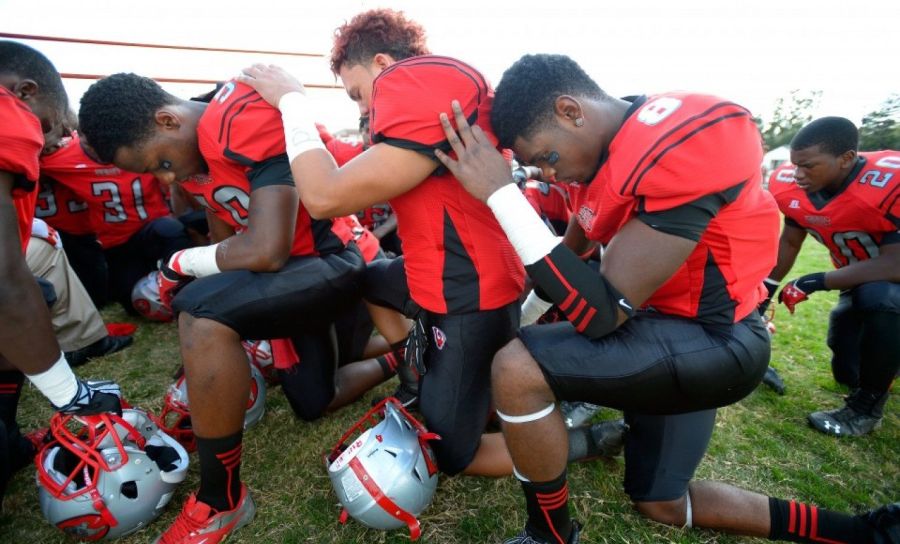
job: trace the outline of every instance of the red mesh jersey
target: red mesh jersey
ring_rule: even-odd
[[[517,255],[488,207],[468,194],[455,178],[435,161],[436,171],[413,189],[389,202],[398,218],[398,234],[403,244],[407,277],[412,298],[422,307],[435,313],[460,313],[497,308],[516,300],[523,288],[524,269]],[[489,122],[493,90],[483,76],[471,66],[451,58],[436,56],[422,56],[404,60],[388,67],[375,79],[370,114],[370,124],[373,143],[403,147],[434,158],[433,149],[450,150],[438,117],[440,112],[450,112],[451,100],[458,100],[470,122],[479,126],[495,141]]]

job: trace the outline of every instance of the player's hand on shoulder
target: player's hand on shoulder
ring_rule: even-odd
[[[78,387],[74,398],[64,406],[53,406],[56,410],[62,413],[74,415],[93,415],[101,413],[111,412],[121,415],[122,409],[121,390],[118,384],[109,380],[85,381],[78,379],[77,383]]]
[[[513,182],[512,172],[510,166],[485,133],[477,126],[470,126],[458,102],[454,100],[451,105],[455,128],[446,113],[440,113],[440,120],[448,141],[457,158],[455,160],[439,149],[435,149],[435,155],[450,171],[472,196],[483,202],[498,189]]]
[[[282,68],[276,65],[255,64],[243,69],[241,74],[237,77],[238,81],[251,87],[255,90],[271,105],[277,108],[281,97],[292,92],[299,92],[305,94],[305,89],[300,81]]]

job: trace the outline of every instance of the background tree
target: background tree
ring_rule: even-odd
[[[864,116],[860,128],[860,150],[865,151],[886,150],[884,149],[900,150],[900,94],[893,94],[880,104],[879,109]]]
[[[775,104],[775,108],[770,121],[766,122],[760,118],[756,118],[761,133],[767,149],[771,150],[789,143],[798,130],[812,119],[812,111],[817,106],[823,91],[812,91],[804,92],[796,89],[791,91],[790,96],[778,98]]]

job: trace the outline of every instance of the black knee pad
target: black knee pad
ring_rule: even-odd
[[[314,421],[325,415],[325,411],[334,396],[333,388],[330,392],[317,388],[311,388],[307,382],[307,378],[304,373],[298,371],[298,364],[288,369],[281,369],[277,371],[284,394],[297,417],[305,421]]]

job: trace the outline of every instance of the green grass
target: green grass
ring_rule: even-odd
[[[822,507],[857,512],[900,499],[900,471],[896,462],[900,443],[900,420],[897,400],[889,402],[883,427],[870,437],[840,441],[815,432],[806,424],[805,416],[815,409],[840,406],[843,391],[831,380],[825,336],[828,312],[836,300],[836,293],[816,293],[791,316],[782,306],[778,310],[772,362],[787,382],[788,394],[781,398],[763,386],[738,404],[720,410],[713,441],[696,477],[703,479],[716,479],[772,495],[814,502]],[[280,389],[270,389],[265,419],[245,436],[243,476],[252,489],[260,510],[254,522],[231,537],[228,542],[393,543],[409,542],[404,530],[387,533],[366,529],[352,521],[342,527],[337,520],[339,509],[320,457],[367,408],[371,396],[329,418],[310,424],[295,419]],[[646,521],[634,512],[621,488],[623,465],[622,458],[570,467],[570,488],[574,515],[586,524],[583,543],[668,543],[753,542],[705,531],[672,529]],[[423,542],[460,543],[499,542],[522,528],[524,517],[519,487],[512,479],[456,478],[442,478],[433,504],[422,516]],[[78,371],[81,376],[117,379],[133,404],[158,411],[171,374],[178,364],[177,335],[173,325],[141,323],[134,346],[118,354],[91,363]],[[44,521],[39,509],[33,469],[20,472],[10,485],[0,522],[0,543],[39,543],[72,542]],[[182,485],[164,515],[148,529],[122,541],[130,544],[148,542],[170,523],[187,494],[197,486],[198,467],[194,456],[188,480]],[[46,425],[51,412],[40,395],[28,386],[21,402],[20,420],[26,430]],[[831,267],[822,247],[809,241],[790,277]],[[103,312],[108,321],[126,321],[122,313],[116,310]],[[389,392],[391,385],[385,385],[379,393]],[[613,417],[611,410],[600,417]]]

